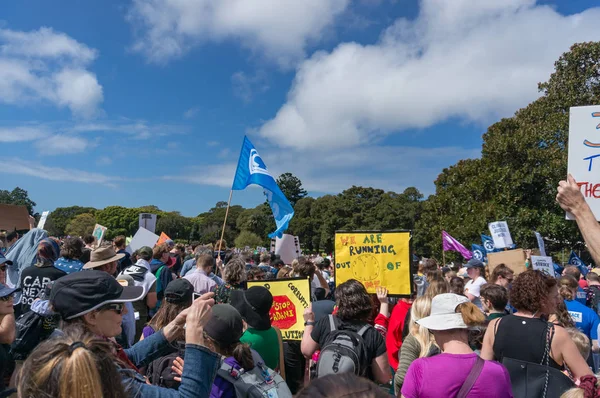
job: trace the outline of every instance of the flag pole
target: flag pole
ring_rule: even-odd
[[[445,252],[444,250],[442,251],[443,257],[443,262],[442,266],[443,268],[446,264],[445,259]]]
[[[226,210],[225,217],[222,229],[221,237],[219,241],[218,256],[219,260],[221,251],[222,243],[225,231],[226,223],[228,216],[228,214],[232,197],[233,190],[230,190],[230,193],[228,202]]]

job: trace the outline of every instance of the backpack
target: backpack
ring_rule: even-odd
[[[250,370],[241,369],[237,370],[223,361],[220,368],[217,372],[218,375],[233,385],[237,398],[292,398],[292,394],[283,378],[276,372],[265,365],[253,352],[253,356],[255,367]]]
[[[351,329],[338,329],[335,324],[335,320],[333,315],[329,315],[330,332],[321,350],[316,369],[316,377],[322,377],[329,374],[348,373],[353,373],[359,376],[364,376],[369,365],[367,362],[367,348],[363,337],[368,329],[373,326],[366,324],[357,332]]]
[[[10,352],[14,360],[25,360],[38,344],[49,337],[53,330],[51,326],[53,317],[46,317],[30,310],[23,314],[16,320],[15,333],[15,339],[10,348]]]
[[[600,287],[596,286],[597,285],[592,285],[587,289],[586,294],[586,306],[592,309],[596,312],[598,313],[598,305],[600,302]]]
[[[179,343],[179,350],[159,358],[151,362],[147,367],[145,373],[151,384],[165,388],[178,389],[180,385],[180,382],[173,379],[178,375],[173,372],[171,368],[175,359],[178,357],[184,358],[185,344]]]

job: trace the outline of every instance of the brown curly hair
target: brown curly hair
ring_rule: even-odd
[[[373,305],[372,301],[363,284],[355,279],[351,279],[339,285],[336,289],[336,304],[338,308],[337,317],[344,321],[358,322],[356,321],[366,322],[370,321],[372,315]]]
[[[509,300],[512,306],[521,311],[527,311],[535,313],[541,310],[548,298],[551,289],[557,285],[556,279],[540,271],[530,269],[518,275],[514,280],[512,287],[509,293]]]

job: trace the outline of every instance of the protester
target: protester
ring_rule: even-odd
[[[391,376],[384,339],[374,328],[370,327],[369,322],[372,312],[372,304],[371,299],[364,286],[358,281],[351,279],[337,286],[336,295],[337,314],[323,319],[316,324],[314,314],[310,307],[304,311],[305,327],[301,345],[302,354],[307,358],[311,357],[314,352],[326,346],[330,334],[334,332],[331,328],[330,322],[334,323],[336,329],[345,329],[354,330],[357,334],[364,326],[369,326],[362,336],[366,350],[365,362],[360,364],[366,370],[364,375],[372,380],[385,384],[389,383]],[[321,353],[321,361],[323,353]]]
[[[590,340],[587,335],[576,328],[567,328],[565,329],[574,343],[583,358],[587,361],[590,356],[591,350],[592,348]]]
[[[281,268],[280,268],[278,273],[276,279],[283,279],[292,277],[293,271],[292,267],[284,266]]]
[[[230,303],[230,295],[233,290],[237,290],[244,289],[247,280],[246,271],[246,266],[244,260],[238,256],[231,259],[226,266],[223,273],[224,284],[216,287],[215,290],[215,302],[218,304],[226,304]]]
[[[37,251],[39,242],[48,237],[47,232],[41,229],[35,229],[31,230],[27,233],[12,246],[10,250],[6,253],[5,257],[12,262],[12,264],[4,263],[7,264],[6,284],[10,286],[18,286],[21,272],[26,268],[33,265],[37,262]],[[15,302],[20,303],[20,292],[15,297]]]
[[[123,385],[117,382],[120,378],[114,359],[111,342],[101,340],[81,327],[73,327],[69,333],[57,338],[41,343],[26,360],[18,378],[18,396],[23,397],[63,397],[94,398],[100,396],[104,398],[124,398],[128,396],[125,392]]]
[[[266,276],[265,272],[261,269],[255,266],[252,266],[246,273],[248,282],[249,281],[259,281],[264,280]]]
[[[586,294],[585,289],[581,287],[580,283],[581,279],[581,273],[577,267],[573,266],[569,266],[564,268],[562,275],[567,277],[567,275],[571,276],[576,280],[578,285],[576,293],[575,300],[583,305],[586,305]]]
[[[169,283],[173,280],[173,276],[167,264],[170,258],[168,245],[166,244],[154,246],[153,253],[153,258],[150,264],[150,270],[156,278],[156,286],[157,302],[154,310],[150,310],[150,315],[153,315],[160,307],[164,294],[164,290]]]
[[[67,238],[61,247],[60,256],[54,263],[54,267],[68,274],[80,271],[83,267],[84,264],[79,260],[82,255],[84,246],[84,242],[79,238],[73,237],[71,238]]]
[[[443,277],[435,277],[429,281],[427,288],[423,294],[431,299],[439,294],[448,293],[450,289],[449,285]]]
[[[590,272],[586,275],[586,279],[588,282],[588,288],[586,292],[586,306],[590,308],[600,315],[600,276],[594,272]]]
[[[427,275],[431,272],[439,269],[439,266],[436,260],[431,258],[429,259],[425,259],[419,262],[418,270],[416,275],[413,275],[414,285],[415,283],[417,294],[417,298],[423,295],[427,289],[429,282],[427,279]]]
[[[79,259],[81,262],[85,264],[85,263],[89,262],[90,258],[91,252],[95,248],[96,238],[92,235],[85,235],[83,238],[84,247],[82,250],[82,254]]]
[[[442,391],[444,397],[456,397],[469,375],[471,370],[480,360],[476,353],[470,348],[468,340],[468,328],[482,324],[485,320],[484,316],[479,309],[464,296],[449,293],[438,295],[432,299],[431,315],[417,321],[417,323],[431,331],[437,344],[441,349],[441,354],[428,358],[420,358],[414,361],[408,369],[401,392],[404,398],[429,398],[440,397]],[[513,396],[511,390],[510,379],[507,370],[496,362],[485,361],[478,376],[469,391],[469,396],[473,397],[508,398]]]
[[[292,267],[293,271],[295,277],[306,278],[310,278],[311,282],[311,291],[320,287],[324,289],[327,295],[330,291],[328,283],[325,280],[314,264],[304,256],[300,256],[298,259],[294,259],[292,263]]]
[[[502,286],[490,283],[482,286],[480,290],[480,294],[484,313],[486,314],[486,318],[488,321],[505,316],[506,314],[505,309],[508,302],[508,291]]]
[[[238,310],[244,322],[244,332],[239,342],[247,344],[259,354],[264,360],[266,365],[270,368],[276,370],[281,370],[282,375],[285,379],[285,368],[283,365],[283,346],[281,332],[276,328],[271,325],[270,312],[273,301],[273,297],[269,290],[261,286],[254,286],[245,291],[239,290],[231,292],[231,305]]]
[[[440,352],[439,348],[436,344],[433,335],[424,327],[416,323],[421,319],[430,315],[432,298],[425,295],[415,300],[411,308],[411,316],[409,326],[409,333],[404,341],[400,350],[399,361],[399,365],[394,377],[394,390],[397,395],[400,391],[407,371],[409,367],[417,358],[428,357],[436,355]]]
[[[165,290],[164,301],[162,306],[143,329],[141,339],[146,338],[161,330],[176,318],[182,311],[191,306],[193,301],[194,287],[188,280],[182,278],[171,281]]]
[[[118,254],[123,254],[123,258],[120,259],[118,265],[118,273],[120,273],[127,268],[133,264],[131,257],[129,253],[126,249],[127,244],[126,243],[126,236],[120,235],[113,240],[113,244],[115,249]]]
[[[489,283],[498,285],[503,287],[508,290],[514,279],[514,272],[508,267],[504,264],[498,264],[493,270],[491,274]]]
[[[144,327],[149,318],[149,312],[155,308],[157,303],[156,284],[156,278],[150,270],[150,266],[149,261],[151,261],[153,253],[151,247],[145,246],[137,250],[138,259],[135,264],[125,269],[119,276],[126,275],[134,279],[134,285],[144,288],[144,295],[138,300],[131,302],[135,311],[135,318],[136,326],[135,339],[139,339],[142,333]]]
[[[460,295],[464,295],[465,287],[465,283],[462,277],[454,277],[450,280],[449,287],[449,292],[452,293]]]
[[[122,330],[121,335],[115,338],[118,344],[119,344],[124,348],[130,348],[135,343],[136,333],[136,313],[132,303],[128,302],[124,304],[127,308],[127,312],[123,313]],[[117,282],[122,286],[135,286],[135,280],[129,275],[120,274],[117,278]]]
[[[379,332],[384,339],[386,338],[387,330],[389,323],[389,317],[390,315],[389,308],[388,289],[382,286],[378,286],[376,289],[376,293],[375,297],[377,300],[377,304],[379,307],[379,312],[375,315],[374,324],[375,329]],[[376,306],[374,306],[374,310],[378,310]]]
[[[213,290],[218,285],[208,276],[212,271],[214,260],[212,254],[201,254],[196,257],[196,269],[188,273],[183,277],[193,285],[195,293],[201,295]]]
[[[413,300],[406,298],[401,298],[392,310],[388,325],[388,329],[385,340],[388,357],[388,361],[394,372],[397,370],[399,362],[399,352],[400,352],[403,340],[403,334],[406,322],[405,322],[408,315],[410,313]]]
[[[208,397],[211,385],[218,365],[219,357],[204,348],[203,328],[210,313],[213,302],[210,292],[194,302],[190,309],[181,313],[170,323],[160,331],[137,343],[129,349],[124,350],[115,343],[112,349],[123,386],[129,396],[158,397]],[[121,333],[122,312],[127,310],[122,303],[138,300],[144,295],[143,287],[123,287],[107,273],[93,270],[68,275],[56,281],[52,289],[50,300],[52,307],[60,314],[63,321],[62,328],[56,335],[68,335],[73,327],[82,328],[102,339],[111,339]],[[180,339],[185,331],[186,342],[185,357],[189,367],[184,368],[180,390],[171,390],[148,384],[137,373],[139,369],[172,349],[170,342]]]
[[[471,280],[465,284],[465,295],[472,302],[481,310],[483,311],[483,306],[481,302],[480,295],[480,287],[487,283],[484,277],[485,275],[485,269],[484,265],[480,260],[474,259],[470,259],[466,265],[468,275]]]
[[[274,277],[275,277],[277,273],[277,269],[273,267],[270,265],[271,261],[271,256],[268,252],[263,252],[260,256],[260,263],[258,264],[258,268],[262,270],[264,275],[269,274],[270,274]]]
[[[575,299],[579,286],[576,279],[569,274],[562,276],[559,280],[559,292],[564,300],[566,307],[574,322],[576,327],[588,337],[592,343],[592,351],[596,353],[600,352],[600,348],[598,345],[598,328],[600,324],[600,320],[597,313],[593,310],[585,306]],[[590,357],[587,363],[593,366],[593,361]]]
[[[17,231],[15,230],[6,234],[7,247],[7,251],[9,251],[12,247],[19,239],[20,237]]]
[[[9,347],[15,339],[15,320],[13,304],[13,294],[18,291],[18,289],[9,287],[3,284],[0,284],[0,393],[4,388],[4,377],[11,374],[7,372],[12,360],[9,355]]]
[[[379,386],[368,380],[349,373],[342,373],[340,374],[330,375],[314,380],[305,388],[296,395],[296,398],[389,398],[389,394],[386,394]]]
[[[7,266],[14,264],[10,260],[5,257],[4,254],[0,253],[0,283],[5,284],[6,284],[6,278]]]
[[[510,296],[511,304],[516,308],[518,312],[491,321],[485,334],[481,356],[485,359],[502,361],[504,357],[518,360],[541,364],[544,356],[548,332],[547,316],[556,312],[557,302],[562,301],[558,291],[556,279],[540,271],[529,269],[516,277],[511,288]],[[565,365],[569,368],[575,379],[592,373],[589,367],[581,356],[564,328],[559,326],[554,326],[554,334],[550,344],[550,351],[549,366],[561,370]]]
[[[21,274],[20,285],[22,289],[21,298],[21,314],[29,311],[30,307],[33,302],[42,292],[45,288],[47,284],[67,274],[53,266],[58,257],[60,249],[58,244],[53,238],[46,238],[39,243],[37,253],[37,261],[35,265],[25,268]]]

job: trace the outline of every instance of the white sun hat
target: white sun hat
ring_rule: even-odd
[[[467,297],[451,293],[436,295],[432,300],[431,309],[431,315],[415,321],[420,325],[428,329],[433,330],[467,329],[468,327],[463,320],[462,314],[456,312],[456,308],[461,304],[469,302]]]

